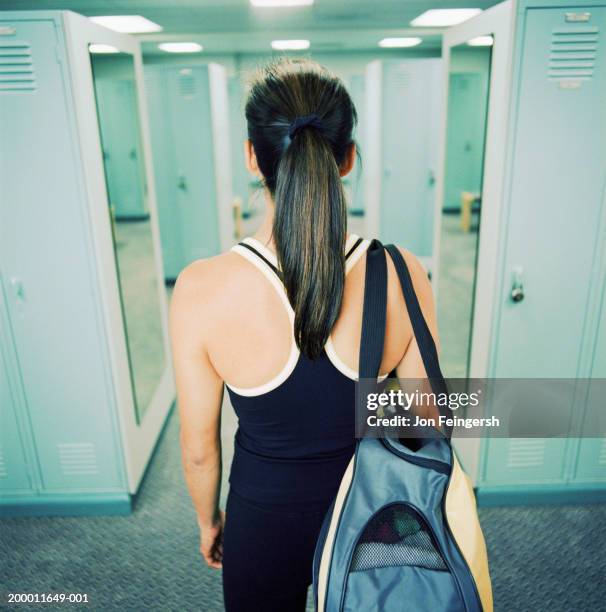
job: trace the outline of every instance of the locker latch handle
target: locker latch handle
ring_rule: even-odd
[[[16,298],[20,301],[24,301],[25,297],[25,292],[24,287],[22,281],[18,278],[14,277],[10,279],[10,283],[13,289]]]
[[[511,300],[516,303],[522,302],[525,296],[523,281],[523,270],[520,266],[513,269],[513,278],[511,291],[510,296]]]

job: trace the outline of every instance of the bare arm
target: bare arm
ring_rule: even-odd
[[[223,383],[210,362],[207,351],[208,330],[203,307],[204,271],[205,262],[198,262],[182,271],[175,286],[170,309],[170,328],[180,421],[180,440],[184,472],[187,486],[194,505],[201,533],[201,551],[208,565],[215,568],[221,567],[223,518],[218,506],[221,480],[221,456],[220,421],[223,392]]]

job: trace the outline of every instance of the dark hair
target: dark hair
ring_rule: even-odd
[[[339,314],[344,290],[345,270],[346,201],[339,170],[353,144],[352,133],[358,118],[353,103],[341,80],[316,63],[308,60],[289,60],[283,59],[264,68],[253,82],[245,108],[249,138],[253,146],[264,181],[275,202],[273,233],[279,265],[288,297],[295,314],[294,329],[296,343],[303,353],[314,360],[320,355]],[[306,126],[298,127],[302,117]]]

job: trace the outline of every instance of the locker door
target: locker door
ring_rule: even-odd
[[[4,315],[2,302],[0,302],[0,351],[0,490],[4,495],[11,492],[26,493],[34,488],[28,472],[25,455],[22,443],[22,438],[16,418],[17,406],[14,395],[16,390],[14,385],[10,385],[7,360],[5,354],[7,350],[8,330],[4,328]],[[4,297],[0,295],[0,300]]]
[[[167,72],[163,67],[147,66],[145,70],[145,79],[149,117],[154,174],[165,277],[166,280],[174,281],[185,264],[180,215],[178,204],[175,159],[175,145],[171,122],[167,88]]]
[[[112,116],[100,116],[100,124],[103,128],[101,136],[109,189],[109,200],[117,219],[130,219],[145,218],[149,215],[145,207],[144,195],[141,188],[145,181],[132,179],[133,174],[142,176],[142,163],[137,122],[137,118],[132,111],[136,106],[134,82],[125,79],[118,81],[112,79],[105,80],[101,78],[95,81],[95,89],[101,102],[98,106],[98,113]]]
[[[214,256],[220,252],[220,246],[215,167],[212,133],[209,77],[207,67],[170,69],[168,87],[170,98],[170,119],[175,142],[177,176],[175,178],[177,188],[176,192],[180,223],[184,259],[182,263],[186,265],[196,259]]]
[[[606,93],[606,44],[597,44],[598,37],[604,38],[606,32],[597,32],[597,26],[606,23],[606,8],[587,8],[592,16],[588,24],[565,23],[566,9],[533,9],[528,11],[520,83],[513,172],[503,276],[500,317],[497,327],[497,346],[493,365],[494,375],[501,377],[573,377],[583,375],[578,368],[585,315],[594,269],[593,263],[599,234],[606,164],[606,123],[603,119]],[[512,274],[515,267],[521,267],[525,294],[524,301],[514,303],[510,298]],[[580,54],[590,59],[574,61],[566,59]],[[560,65],[576,66],[564,70]]]
[[[606,123],[603,118],[606,83],[606,45],[597,43],[605,34],[598,29],[606,22],[606,8],[574,7],[575,14],[586,11],[592,15],[587,23],[566,22],[568,8],[527,10],[517,105],[518,105],[504,262],[492,373],[496,377],[573,378],[590,374],[579,369],[588,300],[596,275],[594,260],[600,228],[600,219],[606,167]],[[547,481],[565,477],[564,462],[573,440],[552,439],[548,440],[490,440],[485,478],[490,481]],[[516,268],[524,287],[525,299],[516,303],[509,298]],[[511,457],[511,462],[503,464],[503,457]]]
[[[242,87],[240,75],[238,74],[228,78],[228,91],[230,110],[230,136],[232,140],[231,144],[233,176],[233,187],[234,197],[238,197],[242,199],[243,207],[243,211],[248,211],[249,207],[248,203],[251,179],[245,165],[244,148],[244,142],[247,137],[247,128],[244,113],[244,104]]]
[[[434,197],[433,185],[434,181],[437,134],[439,89],[439,72],[440,60],[417,60],[404,62],[385,62],[383,75],[382,132],[383,177],[382,184],[380,227],[381,241],[401,244],[419,256],[424,257],[432,256],[432,244]]]
[[[43,488],[51,492],[116,489],[122,486],[119,449],[114,438],[111,412],[113,402],[103,366],[103,355],[107,353],[97,326],[99,314],[90,258],[90,246],[82,208],[86,206],[78,160],[79,151],[72,140],[74,132],[68,93],[64,90],[67,74],[63,49],[57,35],[60,30],[51,19],[28,22],[4,21],[0,12],[0,24],[16,28],[16,37],[10,41],[0,40],[0,72],[14,61],[14,48],[18,40],[24,72],[29,71],[32,82],[11,91],[0,85],[0,131],[3,143],[11,143],[10,147],[0,146],[0,232],[1,290],[6,295],[11,329],[40,466]]]
[[[358,126],[354,135],[363,163],[365,147],[364,138],[365,96],[365,78],[363,74],[361,75],[352,75],[349,85],[349,91],[357,111],[358,119]],[[349,206],[352,213],[357,216],[363,216],[365,207],[364,202],[364,194],[362,169],[360,164],[357,159],[354,168],[346,179],[351,193]]]
[[[444,208],[460,209],[462,191],[480,193],[483,150],[484,146],[484,129],[487,99],[485,76],[479,73],[455,73],[450,75],[449,84],[449,113],[446,160],[447,158],[445,186],[448,190],[444,197]]]
[[[606,438],[586,437],[579,440],[579,448],[573,480],[577,481],[606,482]],[[606,379],[606,286],[603,290],[598,336],[595,343],[594,358],[591,375],[592,379]],[[590,396],[587,403],[593,407],[603,405],[604,401],[601,387],[590,387]],[[585,434],[589,435],[604,431],[602,426],[595,427],[595,420],[586,413],[584,425]],[[602,425],[606,417],[602,416]],[[592,417],[594,413],[590,413]]]

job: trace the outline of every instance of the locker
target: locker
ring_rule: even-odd
[[[25,494],[33,492],[34,484],[27,462],[22,431],[17,422],[17,417],[19,404],[16,397],[17,390],[11,387],[8,370],[7,355],[3,354],[10,344],[5,341],[0,347],[0,491],[4,494],[10,493],[15,494]]]
[[[363,185],[364,173],[363,173],[365,150],[365,79],[363,74],[358,75],[352,75],[348,84],[348,89],[357,112],[358,116],[358,124],[354,136],[358,149],[359,155],[362,161],[356,160],[354,168],[350,174],[344,180],[344,184],[349,196],[349,214],[358,217],[364,217],[364,190]]]
[[[522,377],[531,374],[536,377],[572,378],[590,375],[582,356],[588,345],[582,339],[594,326],[587,327],[586,315],[599,274],[593,263],[603,231],[602,219],[604,171],[606,167],[606,125],[594,120],[602,108],[606,86],[606,48],[595,45],[600,27],[606,23],[606,7],[593,7],[591,22],[565,22],[565,8],[527,9],[524,25],[524,54],[519,76],[517,122],[513,159],[509,213],[502,277],[504,281],[492,367],[495,377]],[[601,447],[601,439],[537,440],[545,447],[545,460],[532,471],[536,480],[567,482],[569,475],[569,445],[582,445],[582,451],[577,459],[586,465],[588,448]],[[530,468],[524,463],[525,454],[514,441],[500,440],[489,444],[485,476],[486,482],[510,482],[512,477],[524,480]],[[520,304],[510,301],[508,281],[514,269],[520,269],[526,298]],[[519,471],[510,476],[494,458],[499,446],[518,456]],[[580,69],[578,62],[566,59],[579,48],[590,49],[591,58]],[[570,202],[579,202],[572,211]],[[563,242],[574,247],[563,248]]]
[[[369,235],[377,235],[385,243],[396,243],[408,248],[424,261],[430,270],[432,266],[432,254],[435,174],[437,163],[437,142],[439,134],[437,124],[441,93],[439,59],[416,59],[412,60],[388,60],[379,62],[367,72],[366,89],[375,89],[378,93],[369,92],[370,98],[366,104],[366,142],[371,155],[378,155],[378,167],[365,174],[367,208],[375,208],[370,213]],[[378,115],[378,119],[371,117],[373,113]]]
[[[593,263],[599,244],[606,158],[606,122],[597,120],[603,114],[606,86],[606,46],[596,44],[599,29],[606,24],[606,7],[591,9],[591,23],[569,23],[565,21],[566,8],[530,9],[526,12],[523,61],[520,67],[515,141],[513,145],[510,201],[504,254],[502,299],[493,360],[494,375],[502,377],[521,377],[530,372],[536,377],[576,377],[590,374],[580,368],[585,316],[596,271]],[[565,78],[555,73],[561,63],[574,64],[559,57],[571,53],[560,50],[573,35],[584,42],[573,45],[592,49],[591,69],[568,69]],[[510,301],[510,279],[514,268],[520,268],[526,290],[524,300],[518,303]],[[571,89],[569,83],[580,85]]]
[[[7,271],[18,270],[18,276],[5,278],[9,314],[37,450],[44,459],[40,464],[41,476],[46,490],[62,490],[81,487],[84,481],[95,487],[115,488],[120,482],[111,433],[111,424],[107,411],[87,415],[81,408],[92,403],[94,397],[110,404],[103,372],[95,368],[95,354],[103,352],[102,340],[94,327],[87,324],[95,311],[94,296],[87,255],[86,237],[80,229],[80,218],[78,185],[72,178],[75,174],[72,142],[62,136],[70,132],[70,117],[62,95],[11,95],[6,92],[2,100],[4,118],[2,132],[7,142],[35,142],[43,136],[45,146],[32,147],[28,154],[30,165],[36,168],[48,161],[49,143],[53,146],[52,174],[46,173],[42,195],[40,191],[42,180],[30,181],[22,174],[23,158],[18,155],[3,155],[3,177],[22,175],[19,180],[2,180],[5,188],[3,226],[12,228],[2,239],[2,261]],[[26,39],[35,65],[37,94],[61,84],[62,66],[45,50],[57,43],[52,21],[24,24],[19,28],[20,38]],[[70,327],[78,330],[79,342],[66,342],[65,330]],[[23,114],[38,118],[23,130],[25,122],[8,119]],[[78,458],[91,467],[90,474],[77,474]],[[68,372],[74,381],[67,389],[55,383],[65,377]],[[81,288],[77,300],[65,300],[74,285]],[[99,433],[97,441],[90,438],[90,419],[94,419],[93,429]],[[52,358],[41,347],[52,347]],[[75,443],[88,445],[69,450]],[[98,460],[98,456],[107,456],[107,462]],[[61,202],[61,215],[57,209],[57,202]],[[69,258],[71,262],[67,271],[65,261]]]
[[[245,219],[253,213],[251,202],[254,179],[248,172],[245,165],[244,148],[244,143],[248,136],[246,122],[244,114],[244,94],[240,75],[236,74],[228,78],[228,89],[230,113],[230,128],[233,177],[233,196],[242,200],[242,212]]]
[[[101,116],[101,136],[109,189],[108,197],[116,219],[131,219],[144,218],[148,216],[145,205],[143,169],[141,165],[141,155],[138,133],[134,128],[137,120],[132,111],[135,106],[135,84],[127,78],[118,80],[106,79],[101,75],[96,75],[95,86],[97,98],[101,101],[96,108]],[[136,181],[131,180],[132,173],[141,177]]]
[[[97,105],[112,114],[114,99],[96,95],[88,43],[106,41],[130,58],[134,89],[129,94],[133,110],[140,102],[141,63],[138,45],[133,38],[110,32],[71,12],[36,12],[0,13],[3,34],[0,40],[0,129],[2,136],[0,175],[3,191],[0,206],[0,380],[2,415],[1,513],[123,513],[130,510],[130,495],[135,493],[174,396],[166,320],[166,298],[155,278],[162,278],[159,245],[155,238],[154,195],[149,166],[141,165],[146,180],[139,177],[139,188],[151,215],[149,240],[150,270],[142,270],[142,283],[150,281],[152,294],[140,286],[156,319],[148,321],[158,332],[160,358],[155,379],[146,381],[154,396],[141,404],[140,374],[148,365],[134,359],[133,342],[149,349],[146,338],[126,329],[130,305],[124,296],[135,293],[125,273],[122,253],[131,245],[111,211],[109,194],[126,192],[123,176],[111,178],[101,144],[107,113],[97,113]],[[141,151],[146,150],[145,109],[141,105],[130,129],[141,135]],[[9,79],[16,67],[22,77]]]
[[[485,75],[478,73],[454,72],[449,75],[449,92],[457,92],[452,97],[454,104],[449,107],[449,130],[447,136],[447,149],[446,185],[449,191],[445,194],[444,209],[460,210],[461,192],[479,193],[481,189],[482,154],[484,146],[484,129],[487,99],[486,90],[488,84]],[[455,125],[457,129],[450,129]]]
[[[606,22],[606,5],[599,2],[554,1],[548,4],[527,0],[503,3],[452,29],[445,34],[446,73],[449,89],[462,85],[448,70],[452,48],[480,35],[493,37],[485,155],[481,180],[482,206],[470,347],[470,375],[476,377],[578,379],[577,386],[564,398],[570,407],[571,427],[582,426],[586,437],[534,438],[490,438],[456,441],[462,460],[474,479],[481,504],[511,503],[596,501],[606,497],[606,446],[602,437],[588,437],[602,431],[588,411],[592,397],[578,391],[588,387],[593,394],[600,390],[581,379],[603,379],[606,344],[604,328],[605,246],[606,122],[602,121],[606,94],[606,49],[600,42]],[[452,108],[447,110],[442,143],[443,155],[435,208],[452,205],[455,197],[445,186],[444,177],[462,161],[446,140]]]
[[[586,437],[579,440],[578,455],[575,459],[575,470],[572,478],[573,482],[604,482],[606,470],[606,438],[596,438]],[[606,379],[606,287],[603,287],[599,325],[599,329],[593,349],[593,360],[591,376],[594,379]],[[583,423],[583,431],[587,436],[600,425],[596,421],[595,411],[585,412]],[[605,404],[600,388],[591,386],[589,390],[589,397],[587,402],[591,407]],[[606,417],[602,409],[600,416],[603,421]]]
[[[150,117],[155,175],[159,183],[158,204],[166,279],[175,280],[181,270],[194,260],[213,256],[227,248],[233,239],[232,198],[229,116],[228,104],[220,104],[219,100],[227,101],[227,77],[223,68],[215,64],[208,66],[167,66],[154,64],[146,66],[148,96],[151,102]],[[221,172],[229,172],[229,178],[221,178]],[[219,121],[223,126],[220,134],[216,129]]]

